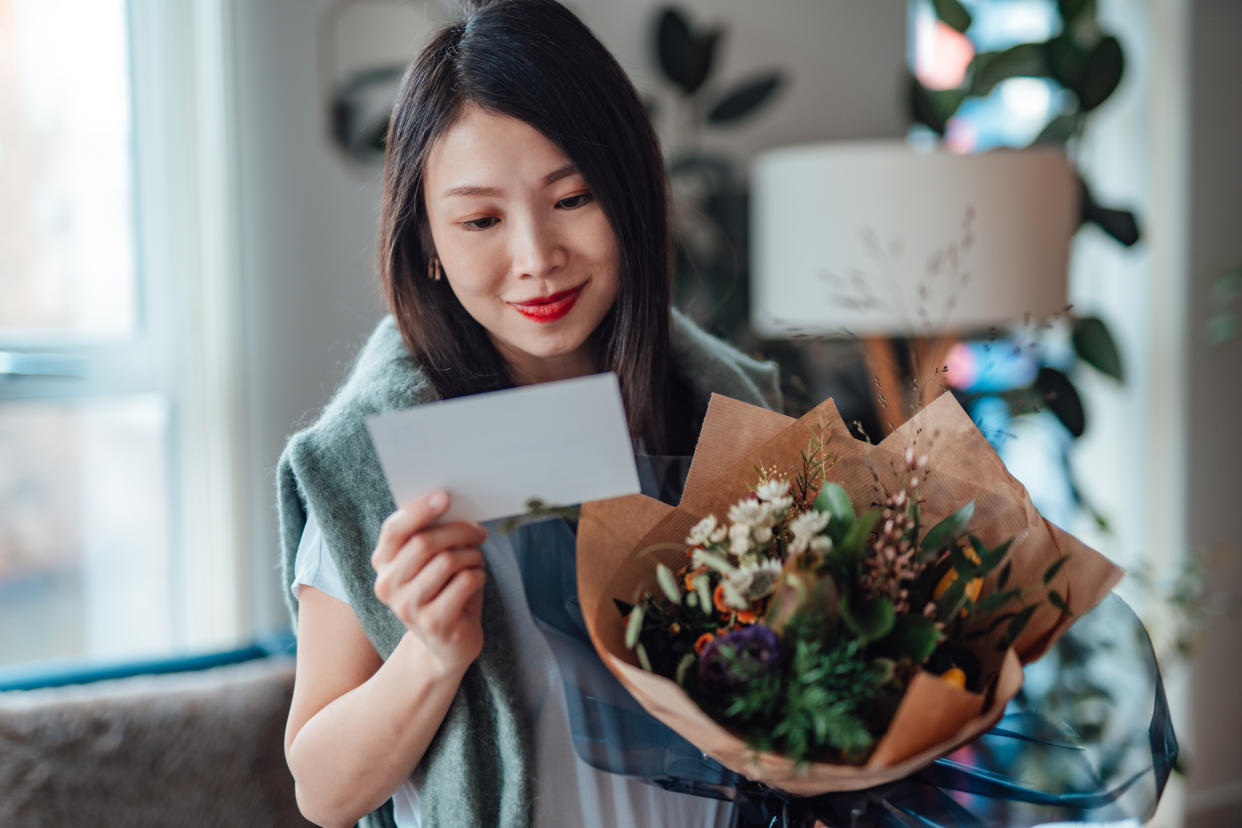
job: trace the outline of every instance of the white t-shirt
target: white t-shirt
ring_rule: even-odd
[[[511,627],[525,657],[519,660],[519,685],[533,725],[533,759],[534,826],[586,826],[602,828],[630,828],[634,826],[707,826],[726,828],[734,823],[734,808],[730,802],[670,792],[636,779],[599,770],[581,760],[571,743],[564,689],[554,655],[528,610],[523,591],[507,598]],[[348,603],[343,581],[325,546],[319,525],[310,513],[297,552],[292,590],[296,597],[304,584]],[[488,524],[490,535],[483,548],[498,587],[505,591],[524,589],[516,561],[505,536]],[[400,828],[419,828],[419,791],[412,776],[393,795],[395,824]]]

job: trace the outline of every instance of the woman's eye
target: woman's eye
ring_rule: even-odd
[[[593,200],[592,194],[588,192],[570,196],[558,201],[556,207],[564,209],[576,209],[586,205]]]
[[[468,230],[484,230],[490,228],[500,220],[495,217],[486,217],[467,221],[461,223],[464,228]]]

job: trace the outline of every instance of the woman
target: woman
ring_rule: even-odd
[[[350,825],[392,798],[397,825],[526,825],[729,824],[728,804],[674,793],[590,768],[573,754],[556,667],[530,616],[511,554],[476,523],[436,523],[449,504],[444,491],[395,508],[363,426],[368,415],[450,397],[604,371],[618,374],[633,438],[649,453],[689,453],[711,391],[762,404],[777,403],[775,367],[754,362],[698,330],[669,308],[669,245],[665,180],[657,140],[635,91],[608,52],[574,16],[551,0],[513,0],[490,4],[436,36],[406,71],[390,123],[379,250],[381,274],[392,315],[373,334],[348,379],[313,427],[292,437],[278,467],[284,572],[299,636],[297,672],[285,748],[303,813],[323,825]]]

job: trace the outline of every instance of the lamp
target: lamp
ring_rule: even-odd
[[[1002,150],[970,155],[918,150],[898,141],[810,145],[769,151],[756,158],[752,180],[751,323],[760,335],[773,338],[809,335],[861,336],[868,365],[877,381],[877,401],[895,427],[938,393],[934,379],[955,334],[1019,321],[1043,319],[1066,310],[1068,246],[1078,223],[1078,188],[1069,162],[1061,152],[1046,149]],[[903,383],[891,337],[909,337],[911,365]]]

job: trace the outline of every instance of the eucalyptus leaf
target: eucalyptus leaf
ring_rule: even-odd
[[[710,615],[713,610],[713,604],[710,587],[710,580],[706,574],[701,574],[692,579],[692,584],[698,597],[698,602],[703,613]]]
[[[658,563],[656,568],[657,580],[662,590],[671,603],[676,605],[680,605],[682,601],[681,592],[677,584],[675,577],[669,568],[662,563]]]
[[[833,549],[828,553],[828,559],[830,563],[839,568],[845,568],[849,569],[856,566],[863,553],[864,546],[880,517],[879,511],[871,509],[862,513],[850,528],[840,543],[834,545]]]
[[[1014,643],[1023,631],[1039,605],[1032,604],[1025,607],[1010,620],[1005,635],[997,642],[997,649],[1002,652]]]
[[[833,522],[844,523],[848,526],[853,524],[855,517],[853,505],[848,493],[838,483],[826,482],[822,487],[813,504],[816,510],[829,513]]]
[[[976,540],[976,550],[981,550],[979,563],[973,569],[973,575],[977,577],[986,576],[1004,561],[1012,544],[1012,538],[989,550]]]
[[[706,116],[709,123],[720,125],[731,123],[743,119],[763,104],[783,84],[783,76],[778,72],[771,72],[746,81],[723,95],[709,109]]]
[[[973,22],[972,17],[967,9],[957,0],[932,0],[933,7],[938,18],[958,32],[964,34]]]
[[[898,658],[909,658],[916,664],[921,664],[929,658],[940,641],[941,633],[936,629],[934,620],[920,615],[902,615],[895,620],[893,628],[882,642],[883,647]]]
[[[942,520],[928,531],[921,542],[923,558],[935,557],[938,551],[954,541],[965,531],[974,515],[975,503],[973,500]]]
[[[1001,609],[1014,599],[1019,597],[1023,591],[1020,587],[991,593],[977,602],[975,610],[978,615],[989,615]]]
[[[877,640],[884,637],[892,630],[896,617],[893,605],[887,598],[881,597],[869,602],[863,602],[858,606],[852,606],[856,601],[852,600],[849,593],[845,592],[841,594],[840,608],[842,621],[860,639],[864,641]]]
[[[1103,373],[1119,381],[1124,381],[1120,352],[1108,328],[1102,320],[1096,316],[1077,318],[1074,323],[1072,338],[1074,348],[1078,356]]]
[[[936,600],[935,615],[936,619],[945,623],[958,615],[966,600],[965,588],[968,582],[964,579],[959,577],[952,582]]]
[[[1063,613],[1070,616],[1074,614],[1063,596],[1055,590],[1048,591],[1048,599],[1051,604]]]
[[[640,604],[633,607],[626,626],[625,639],[625,644],[628,649],[633,649],[639,644],[639,636],[642,629],[644,617],[644,609]]]
[[[1042,577],[1042,583],[1046,585],[1050,584],[1070,557],[1067,553],[1058,558],[1050,565],[1046,569]]]
[[[641,667],[648,672],[654,672],[646,650],[642,643],[640,641],[634,648],[636,655]]]

